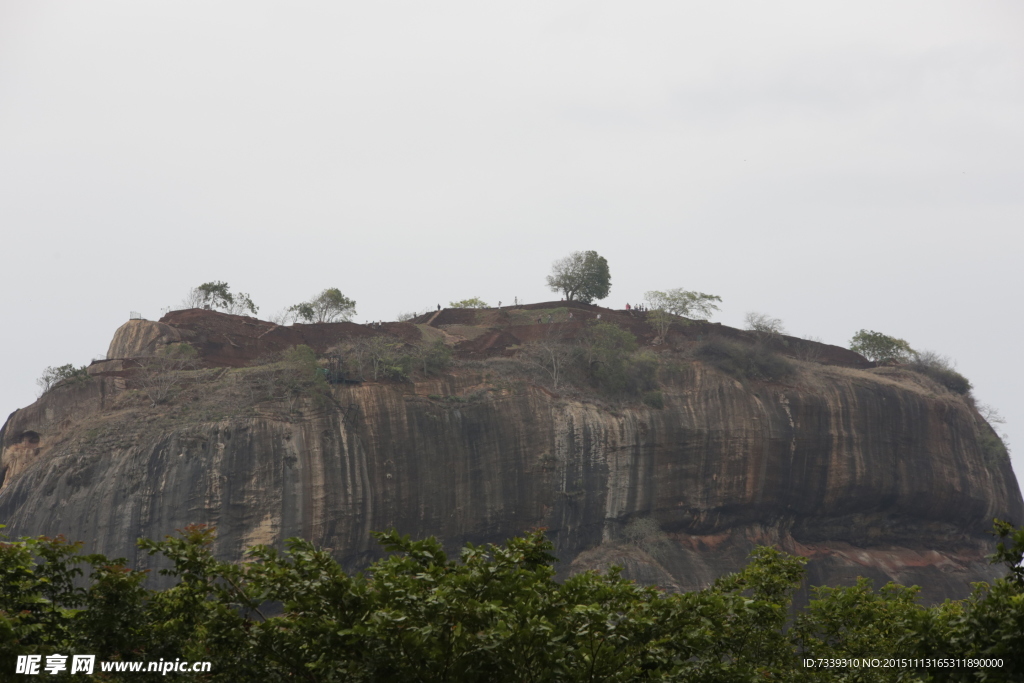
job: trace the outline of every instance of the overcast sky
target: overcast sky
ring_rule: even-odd
[[[1024,470],[1024,371],[1021,364],[1024,197],[1024,5],[1018,0],[806,2],[565,1],[519,2],[61,2],[0,0],[0,409],[4,415],[35,400],[35,380],[47,365],[83,364],[104,353],[114,330],[135,310],[154,320],[202,281],[223,280],[252,296],[264,318],[329,286],[358,301],[358,321],[383,319],[476,295],[491,303],[557,299],[543,284],[552,262],[574,250],[596,250],[608,259],[612,275],[611,307],[639,301],[646,290],[679,287],[721,295],[724,324],[740,326],[747,310],[779,316],[791,333],[845,346],[859,328],[878,330],[954,358],[981,400],[1003,413],[1018,474]]]

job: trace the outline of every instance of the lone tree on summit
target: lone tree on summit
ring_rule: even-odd
[[[880,363],[906,363],[918,355],[905,340],[892,337],[876,331],[861,329],[852,337],[849,348],[853,351],[859,353],[872,361]]]
[[[706,320],[716,311],[720,310],[715,302],[722,302],[719,296],[678,288],[665,291],[654,290],[646,292],[645,297],[651,309],[647,317],[648,322],[657,328],[659,339],[664,340],[666,334],[677,317]]]
[[[255,316],[258,312],[258,308],[253,302],[250,296],[245,293],[231,293],[229,285],[222,281],[204,283],[192,289],[182,302],[183,308],[209,308],[215,310],[219,309],[231,314],[240,315],[250,314]]]
[[[610,273],[606,259],[593,251],[582,252],[578,251],[553,263],[551,275],[547,276],[547,283],[552,291],[563,293],[568,301],[579,301],[587,303],[606,298],[610,291]]]
[[[349,321],[355,313],[356,302],[343,295],[338,288],[327,288],[312,300],[291,306],[288,310],[298,318],[309,323],[319,323],[343,321]]]

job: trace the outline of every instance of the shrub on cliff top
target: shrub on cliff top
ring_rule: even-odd
[[[356,314],[356,302],[343,295],[338,288],[328,288],[309,301],[291,306],[288,311],[298,319],[308,323],[322,323],[348,321]]]
[[[645,317],[646,321],[655,328],[660,339],[664,341],[672,323],[689,323],[690,319],[707,320],[716,311],[720,310],[715,302],[721,302],[721,297],[694,291],[687,291],[680,288],[663,291],[654,290],[644,293],[649,309]]]
[[[753,346],[731,342],[717,337],[708,340],[697,347],[696,356],[701,360],[732,376],[742,379],[773,381],[780,381],[793,375],[795,371],[793,364],[783,357],[759,345]]]
[[[256,315],[259,308],[254,304],[250,296],[245,293],[231,293],[229,284],[222,281],[204,283],[192,289],[182,302],[183,308],[198,308],[207,307],[213,309],[220,309],[231,314],[242,315],[248,313]]]
[[[704,293],[677,288],[664,291],[653,290],[645,293],[645,299],[652,311],[656,310],[676,316],[701,320],[708,320],[713,313],[720,310],[716,303],[722,302],[721,297]]]
[[[989,465],[995,467],[999,466],[1005,463],[1009,460],[1009,452],[1003,440],[991,426],[987,425],[978,425],[977,436],[977,443],[985,461]]]
[[[636,337],[628,331],[610,323],[590,324],[578,338],[580,351],[577,363],[581,368],[583,375],[601,392],[611,395],[638,395],[655,389],[658,363],[657,357],[649,351],[639,351]]]
[[[310,377],[314,376],[317,366],[317,359],[315,351],[310,347],[306,345],[298,345],[288,349],[283,354],[284,361],[292,365]]]
[[[880,363],[904,363],[910,360],[916,353],[905,340],[892,337],[878,332],[862,329],[855,334],[850,342],[850,350],[860,354],[872,361]]]
[[[422,368],[424,376],[441,374],[451,366],[454,353],[453,349],[440,340],[428,344],[425,340],[414,347],[409,355],[416,361],[416,365]]]
[[[444,349],[434,346],[423,345],[410,353],[401,339],[390,335],[381,334],[370,337],[347,341],[334,349],[342,358],[346,373],[353,379],[392,380],[407,381],[411,372],[418,366],[422,365],[425,373],[430,371],[439,372],[449,364],[451,358]]]
[[[40,388],[40,395],[44,394],[58,384],[67,380],[78,383],[87,382],[90,378],[86,366],[76,367],[71,364],[66,364],[61,366],[50,366],[45,369],[43,373],[37,380],[37,384]]]
[[[752,312],[748,312],[745,316],[744,320],[745,324],[745,329],[752,332],[759,342],[767,344],[782,341],[782,335],[787,334],[781,319],[772,317],[764,313]]]
[[[930,351],[919,352],[908,365],[910,369],[929,377],[953,392],[963,395],[967,395],[971,392],[972,386],[970,381],[954,369],[955,365],[949,358]]]
[[[478,297],[472,297],[463,300],[450,302],[449,307],[453,308],[470,309],[480,309],[489,308],[488,304]]]

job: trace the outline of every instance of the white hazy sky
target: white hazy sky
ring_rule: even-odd
[[[1017,0],[693,2],[689,1],[347,2],[61,2],[0,0],[0,407],[4,414],[35,400],[35,380],[47,365],[82,364],[104,353],[112,333],[134,309],[153,319],[200,282],[221,279],[252,295],[264,317],[333,285],[358,302],[359,320],[382,319],[475,295],[489,302],[550,300],[544,281],[552,261],[574,250],[595,249],[609,260],[613,281],[610,307],[638,301],[645,290],[681,287],[722,295],[721,323],[739,326],[747,310],[780,317],[790,332],[845,346],[859,328],[879,330],[954,358],[981,400],[1001,410],[1019,474],[1024,470],[1024,371],[1021,364],[1024,196],[1024,5]]]

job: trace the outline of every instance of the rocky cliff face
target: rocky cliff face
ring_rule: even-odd
[[[391,527],[414,536],[437,535],[453,549],[464,542],[498,542],[538,525],[549,529],[565,572],[619,564],[639,580],[677,589],[694,589],[739,566],[754,543],[771,543],[808,557],[812,583],[836,583],[858,575],[923,585],[926,600],[965,596],[971,583],[1000,573],[986,563],[992,517],[1024,522],[1024,505],[1008,460],[985,453],[978,441],[989,427],[963,398],[907,371],[891,368],[861,369],[805,362],[786,384],[740,382],[692,359],[684,363],[664,390],[664,409],[559,395],[507,372],[508,359],[499,357],[458,367],[443,377],[403,383],[368,382],[333,386],[330,399],[236,404],[218,397],[205,410],[186,399],[154,408],[132,395],[130,370],[122,361],[99,364],[92,382],[57,387],[32,406],[15,412],[0,433],[0,518],[14,534],[61,534],[86,541],[89,548],[146,565],[133,546],[137,537],[160,537],[193,522],[218,526],[218,554],[238,559],[247,546],[300,536],[327,547],[353,570],[379,555],[370,532]],[[133,322],[117,332],[110,356],[123,358],[151,353],[160,344],[191,338],[198,344],[221,344],[220,337],[195,325]],[[263,322],[237,339],[276,334],[282,347],[334,331],[275,328]],[[245,397],[245,385],[226,368],[208,372],[209,396]],[[206,320],[230,327],[229,317],[206,313]],[[244,358],[247,344],[236,340],[235,358]],[[411,336],[417,328],[410,325],[394,332]]]

